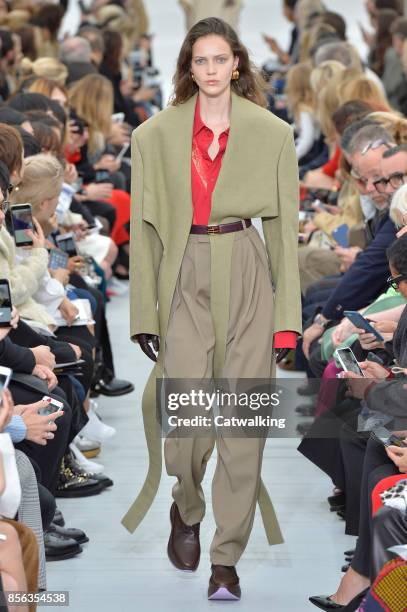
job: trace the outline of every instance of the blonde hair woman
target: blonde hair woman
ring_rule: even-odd
[[[35,79],[27,89],[27,91],[32,92],[40,93],[50,98],[59,102],[63,108],[67,109],[68,97],[68,92],[64,85],[62,85],[55,80],[50,78],[44,77],[40,77]]]
[[[50,78],[57,82],[59,86],[64,86],[66,82],[68,74],[68,71],[65,65],[53,57],[41,57],[33,61],[26,57],[21,61],[21,78],[24,79],[32,75],[34,76]]]
[[[297,136],[295,143],[297,157],[300,161],[312,148],[314,143],[320,136],[320,131],[319,124],[315,116],[315,95],[310,83],[311,69],[310,65],[306,63],[301,63],[292,67],[288,72],[285,91],[288,107],[294,119]]]
[[[328,60],[323,62],[317,67],[312,70],[310,77],[310,83],[313,90],[315,94],[318,94],[333,78],[342,73],[346,70],[345,66],[341,63],[335,60]]]
[[[364,101],[379,111],[390,111],[391,108],[384,92],[373,80],[365,76],[361,75],[359,76],[350,76],[350,78],[344,82],[341,88],[340,96],[343,103],[352,100]]]
[[[100,150],[104,148],[105,141],[109,136],[111,132],[112,122],[111,117],[114,105],[112,83],[106,78],[98,74],[90,74],[76,82],[69,88],[69,103],[76,112],[89,126],[89,141],[88,148],[91,156],[97,155]]]
[[[390,209],[390,216],[397,228],[407,228],[407,191],[407,184],[404,184],[397,190],[392,199]],[[397,236],[402,235],[402,233],[407,233],[407,229],[404,230]]]

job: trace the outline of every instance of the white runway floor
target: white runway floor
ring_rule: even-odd
[[[107,307],[118,376],[132,380],[137,388],[133,394],[117,399],[100,398],[100,412],[106,423],[118,428],[118,435],[106,443],[98,460],[105,465],[107,474],[114,480],[114,487],[98,496],[75,500],[58,500],[68,525],[84,529],[91,539],[80,556],[67,561],[47,564],[49,590],[69,590],[72,612],[109,612],[113,610],[147,612],[191,612],[207,611],[226,604],[206,601],[206,592],[209,575],[208,551],[214,528],[211,512],[210,485],[214,462],[212,457],[204,483],[207,500],[207,514],[201,529],[202,557],[197,573],[185,575],[176,571],[166,557],[172,482],[164,472],[159,493],[149,514],[135,534],[131,535],[121,526],[120,520],[142,485],[146,471],[147,458],[141,414],[141,394],[150,369],[150,361],[128,340],[128,295],[116,299]],[[326,498],[331,492],[331,482],[296,451],[298,440],[269,440],[264,457],[263,478],[271,493],[285,537],[285,545],[268,547],[260,517],[257,513],[253,532],[245,554],[238,566],[243,596],[233,607],[244,612],[299,612],[316,609],[308,602],[308,595],[334,592],[339,579],[344,550],[352,547],[354,539],[344,535],[344,523],[328,511]],[[183,36],[183,20],[175,0],[146,0],[152,22],[151,31],[156,33],[156,63],[162,70],[167,93],[176,55]],[[267,57],[266,49],[259,36],[262,31],[275,34],[283,44],[288,36],[287,24],[280,18],[280,0],[247,0],[242,22],[242,37],[259,62]],[[326,1],[329,7],[342,13],[349,19],[351,38],[360,46],[357,20],[364,19],[363,0]]]

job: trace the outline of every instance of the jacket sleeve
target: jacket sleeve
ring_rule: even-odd
[[[13,343],[7,336],[3,341],[0,342],[0,365],[10,368],[17,372],[27,374],[31,374],[36,364],[34,354],[29,348],[23,347]]]
[[[14,259],[15,253],[11,251],[13,238],[10,236],[3,235],[2,242],[3,240],[0,267],[0,274],[9,279],[13,304],[18,307],[24,304],[38,290],[43,278],[46,273],[48,264],[48,254],[45,248],[32,248],[27,256],[18,263],[10,265],[5,250],[9,256]]]
[[[159,336],[160,332],[157,306],[158,296],[157,284],[160,265],[163,251],[162,243],[154,226],[146,220],[143,209],[144,199],[144,173],[142,156],[135,132],[133,133],[132,142],[132,168],[131,201],[130,282],[130,334],[133,341],[137,342],[135,335],[142,333],[154,334]]]
[[[271,218],[262,218],[264,236],[271,269],[272,280],[275,291],[275,311],[274,315],[275,325],[274,332],[289,330],[302,334],[301,301],[298,260],[299,201],[298,166],[292,130],[289,128],[279,156],[277,173],[278,191],[278,216]]]
[[[321,312],[326,318],[337,320],[343,318],[343,311],[348,309],[358,310],[368,305],[377,298],[380,293],[384,290],[389,272],[386,250],[396,238],[394,223],[388,218],[383,224],[373,240],[365,250],[358,256],[353,264],[345,274],[337,287],[330,296]]]

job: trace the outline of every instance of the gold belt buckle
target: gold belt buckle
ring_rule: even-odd
[[[221,233],[219,225],[213,225],[211,226],[207,226],[207,234],[210,235],[217,234]]]

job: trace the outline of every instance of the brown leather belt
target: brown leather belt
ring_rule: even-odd
[[[240,231],[246,228],[251,226],[251,219],[239,220],[240,221],[225,224],[215,225],[192,225],[190,232],[192,234],[201,234],[206,235],[223,234],[227,233]]]

